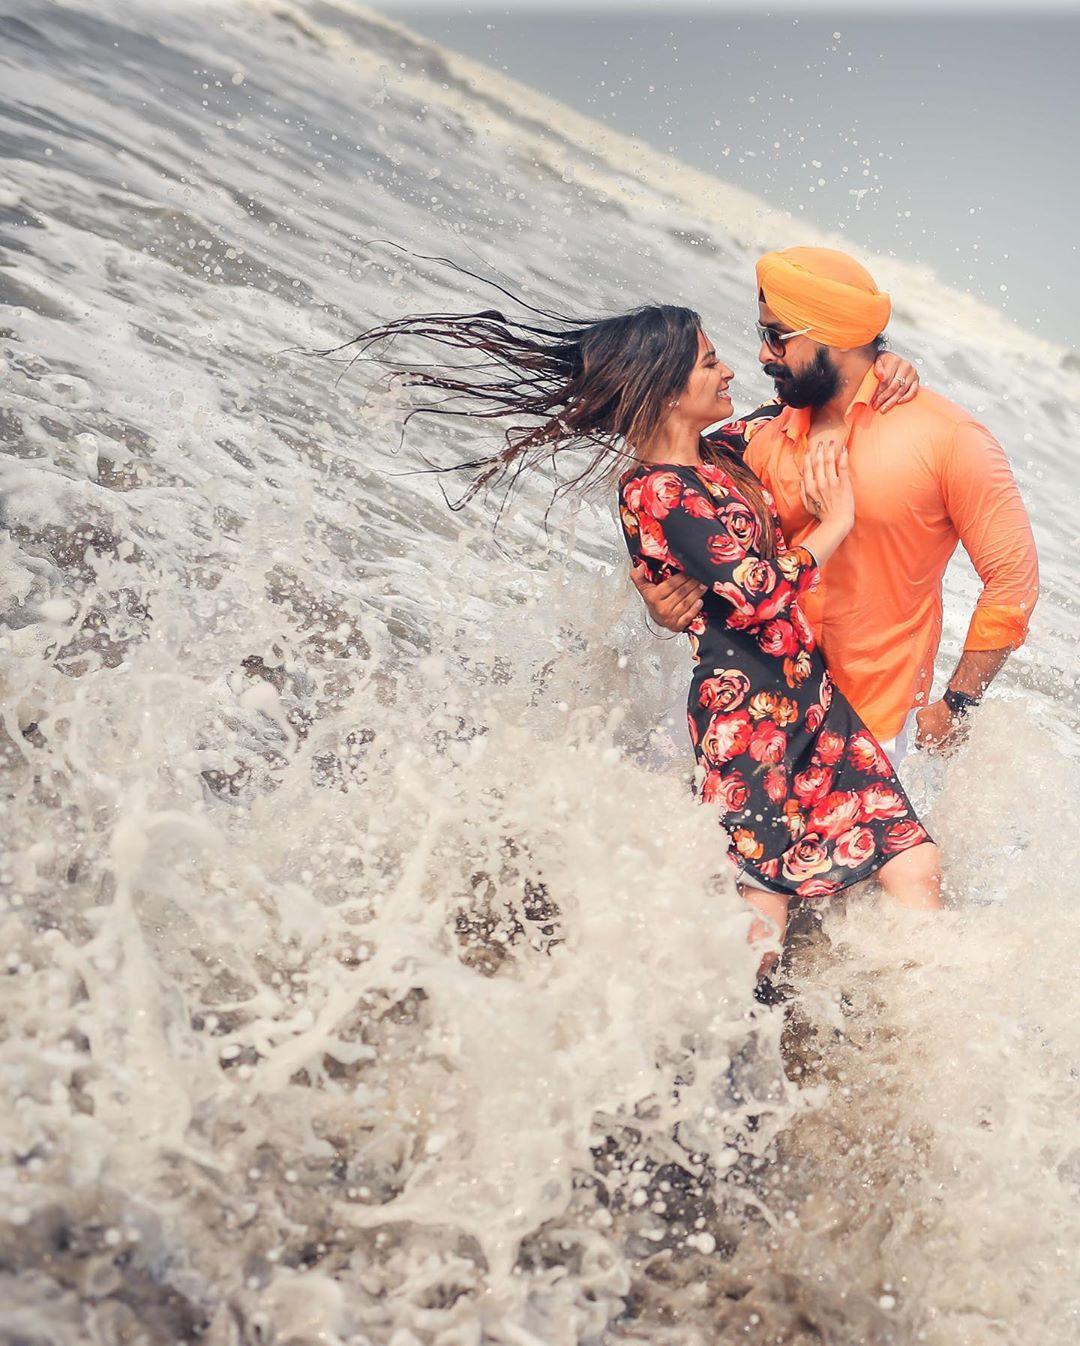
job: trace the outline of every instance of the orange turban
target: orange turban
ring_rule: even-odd
[[[871,275],[851,257],[836,250],[811,247],[794,247],[784,251],[767,253],[759,259],[756,269],[759,290],[764,294],[766,302],[780,320],[795,330],[809,328],[808,337],[822,344],[842,350],[850,350],[867,344],[885,330],[891,314],[891,301],[888,295],[879,291]]]

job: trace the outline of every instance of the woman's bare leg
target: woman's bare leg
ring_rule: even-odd
[[[885,864],[878,872],[877,877],[885,890],[897,905],[912,910],[942,909],[940,857],[938,847],[931,841],[901,853]]]
[[[748,934],[748,942],[753,945],[765,940],[777,939],[782,943],[786,929],[789,899],[786,894],[768,892],[761,889],[738,885],[738,892],[758,913],[751,925]],[[780,955],[773,950],[762,955],[757,974],[759,979],[764,976],[774,967]]]

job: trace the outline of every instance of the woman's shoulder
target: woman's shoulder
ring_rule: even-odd
[[[732,496],[731,479],[721,467],[707,462],[695,465],[672,463],[645,463],[625,474],[620,483],[619,499],[620,507],[634,515],[648,515],[658,521],[679,510],[703,517]]]
[[[709,432],[704,438],[704,442],[709,448],[724,451],[741,458],[745,451],[747,443],[747,421],[742,421],[728,423]]]
[[[710,432],[706,438],[706,442],[717,445],[739,457],[744,455],[748,446],[756,433],[780,414],[784,409],[784,404],[777,399],[761,405],[741,419],[725,423]]]
[[[682,482],[701,487],[701,476],[703,472],[712,472],[710,465],[704,464],[697,466],[664,462],[641,462],[627,469],[619,479],[619,493],[625,495],[627,488],[635,487],[639,488],[647,482],[657,483],[658,479],[675,477]]]
[[[713,471],[713,465],[705,462],[694,465],[668,462],[639,462],[626,470],[619,479],[620,484],[631,480],[663,474],[676,474],[685,479],[697,480],[702,471]]]
[[[625,498],[628,490],[637,497],[646,482],[651,482],[655,485],[658,478],[675,476],[684,481],[693,479],[695,469],[677,464],[654,462],[639,462],[627,469],[619,478],[619,494]]]
[[[622,474],[619,479],[620,483],[639,477],[646,476],[665,471],[672,471],[678,469],[681,465],[662,462],[635,460],[630,465]]]

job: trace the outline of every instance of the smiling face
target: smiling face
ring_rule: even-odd
[[[673,414],[696,429],[702,429],[730,416],[733,408],[727,387],[734,376],[733,371],[719,360],[711,342],[703,331],[697,333],[697,356],[687,383],[679,394]]]
[[[782,342],[783,354],[772,348],[768,342],[762,341],[758,356],[764,371],[773,379],[777,394],[785,404],[794,407],[820,407],[829,402],[838,392],[841,382],[840,373],[829,349],[805,335],[796,335]],[[759,323],[781,335],[794,330],[779,319],[763,299],[759,304]]]

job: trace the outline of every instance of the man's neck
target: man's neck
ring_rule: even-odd
[[[873,362],[865,357],[844,360],[840,367],[840,386],[834,397],[820,407],[811,408],[810,429],[825,429],[843,424],[847,410]]]

